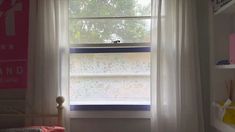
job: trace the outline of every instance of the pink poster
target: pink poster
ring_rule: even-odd
[[[11,88],[16,89],[20,89],[27,88],[27,76],[28,70],[27,72],[28,54],[28,29],[29,21],[28,23],[29,17],[29,0],[0,0],[0,89],[7,89]]]

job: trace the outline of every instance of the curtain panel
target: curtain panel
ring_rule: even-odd
[[[66,91],[68,83],[65,81],[61,81],[62,79],[67,77],[68,71],[67,67],[62,66],[63,61],[67,55],[68,51],[67,30],[68,4],[68,0],[30,0],[30,12],[29,43],[29,81],[26,98],[27,102],[26,107],[26,113],[49,114],[53,114],[57,113],[56,106],[56,97],[61,95],[65,97],[65,111],[68,107],[67,93]],[[45,124],[52,122],[41,119],[31,119],[27,120],[27,124],[34,125],[41,124]]]
[[[202,113],[202,97],[200,81],[200,72],[198,56],[197,28],[196,19],[196,0],[155,0],[152,5],[153,9],[152,30],[152,50],[151,54],[152,62],[151,70],[152,77],[151,81],[152,87],[152,126],[152,132],[204,132],[204,123]]]

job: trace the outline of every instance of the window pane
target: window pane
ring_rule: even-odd
[[[150,16],[151,14],[151,0],[70,0],[70,10],[69,8],[70,17],[110,17],[137,16]]]
[[[142,20],[138,19],[138,20],[133,19],[129,20],[118,20],[114,19],[108,20],[103,19],[99,20],[81,20],[71,19],[70,22],[69,30],[70,34],[70,44],[92,43],[111,43],[112,41],[119,40],[123,43],[132,43],[139,42],[137,43],[146,42],[150,42],[150,33],[151,21],[148,19]]]
[[[106,105],[111,104],[115,105],[116,104],[122,105],[133,104],[141,104],[150,105],[150,53],[102,53],[100,54],[70,54],[70,98],[71,104],[89,104],[91,105],[104,104]]]
[[[150,74],[150,53],[144,53],[138,52],[140,53],[106,53],[76,54],[70,54],[70,71],[71,75],[96,74],[94,75],[101,74],[112,74],[116,73],[121,74]]]

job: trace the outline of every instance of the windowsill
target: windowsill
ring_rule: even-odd
[[[84,111],[71,111],[69,112],[69,116],[71,119],[86,118],[114,118],[112,119],[119,118],[126,118],[143,119],[150,119],[151,117],[151,112],[149,111],[137,111],[139,110],[131,111],[124,111],[118,110],[120,111],[110,110],[99,111],[99,110],[88,111],[82,110]]]

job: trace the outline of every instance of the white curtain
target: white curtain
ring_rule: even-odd
[[[197,34],[196,15],[196,0],[154,0],[152,5],[154,14],[153,18],[152,29],[153,29],[152,36],[152,86],[152,132],[204,132],[204,125],[202,113],[202,107],[200,79],[199,71],[198,50]]]
[[[67,16],[68,4],[67,0],[30,0],[30,8],[29,47],[29,87],[27,90],[27,112],[37,114],[53,114],[57,113],[56,106],[56,97],[61,95],[67,98],[67,93],[62,89],[66,89],[68,84],[61,81],[67,74],[67,67],[62,67],[61,64],[64,63],[61,59],[66,57],[65,53],[68,53],[67,42]],[[40,119],[31,119],[29,124],[37,125],[37,123],[43,124],[47,125],[51,121]],[[65,105],[66,107],[68,100],[66,100]],[[64,68],[62,73],[61,71],[62,68]]]

